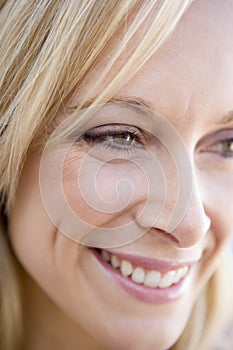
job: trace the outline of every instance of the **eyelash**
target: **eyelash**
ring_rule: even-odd
[[[127,154],[137,151],[137,149],[142,148],[145,144],[145,139],[142,133],[138,128],[126,125],[118,125],[106,125],[97,127],[87,131],[82,135],[81,139],[83,140],[88,144],[93,144],[100,145],[107,149],[111,151],[116,151]],[[114,143],[114,138],[118,136],[118,138],[126,141],[128,140],[131,144],[126,145]]]

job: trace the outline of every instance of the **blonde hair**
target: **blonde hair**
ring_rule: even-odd
[[[76,87],[80,85],[87,74],[93,67],[104,50],[109,44],[114,34],[118,33],[120,27],[124,26],[125,30],[111,59],[96,83],[92,88],[92,92],[101,83],[125,49],[146,18],[150,17],[150,23],[140,43],[132,52],[128,60],[120,66],[116,75],[92,102],[93,105],[101,104],[109,100],[145,63],[163,43],[173,30],[193,0],[148,0],[144,1],[132,0],[79,0],[30,0],[9,0],[0,2],[1,49],[0,80],[0,114],[0,145],[1,149],[0,170],[0,187],[2,211],[8,213],[13,202],[20,174],[28,152],[39,135],[47,136],[58,112],[62,109]],[[20,334],[20,303],[14,264],[7,239],[2,227],[0,234],[0,247],[2,251],[0,258],[0,320],[1,324],[0,342],[3,349],[17,349],[17,339],[16,334]],[[183,337],[174,347],[174,349],[184,349],[204,348],[199,346],[203,327],[198,327],[198,318],[204,309],[196,307],[197,311],[193,313],[192,326],[187,327]],[[212,311],[213,316],[219,298],[216,287],[211,288],[211,295],[216,298],[211,308],[205,307],[204,321]],[[206,298],[211,296],[207,286],[202,297],[202,305],[207,305]],[[87,103],[87,96],[76,107],[76,113]],[[81,120],[77,118],[74,129],[78,127]],[[156,16],[149,17],[156,6]],[[9,303],[11,293],[13,302]],[[193,338],[194,329],[198,330]],[[212,280],[216,280],[217,273]]]

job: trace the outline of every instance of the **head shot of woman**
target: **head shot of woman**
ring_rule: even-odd
[[[0,58],[0,148],[0,349],[5,350],[169,350],[232,350],[233,301],[232,296],[233,286],[231,245],[233,230],[233,98],[233,1],[189,0],[69,0],[2,0],[0,4],[1,49]]]

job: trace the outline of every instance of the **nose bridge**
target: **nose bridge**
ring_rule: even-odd
[[[192,139],[188,138],[184,139],[178,136],[174,137],[174,130],[172,130],[173,139],[172,137],[171,140],[172,145],[168,144],[168,150],[170,155],[163,163],[163,168],[166,181],[166,195],[164,203],[164,208],[156,224],[158,228],[168,233],[175,238],[175,240],[180,247],[190,247],[195,245],[200,242],[210,227],[210,219],[205,212],[204,201],[204,191],[197,177],[194,160],[194,145]]]
[[[189,139],[184,141],[173,129],[163,127],[164,134],[162,138],[166,146],[160,150],[159,156],[155,157],[156,161],[151,157],[147,171],[148,182],[150,186],[149,196],[144,198],[145,208],[137,219],[139,225],[147,228],[152,227],[169,234],[167,235],[176,239],[171,240],[181,247],[191,247],[200,242],[210,227],[210,219],[205,212],[204,199],[204,191],[197,177],[194,161],[194,146],[192,140]],[[151,230],[158,233],[158,230]]]

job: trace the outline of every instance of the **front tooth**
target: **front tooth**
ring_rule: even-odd
[[[107,262],[111,261],[110,260],[110,256],[109,253],[104,250],[101,250],[101,255],[103,259]]]
[[[174,282],[175,272],[173,269],[172,271],[170,271],[163,276],[160,282],[159,287],[162,288],[167,288]]]
[[[121,270],[122,275],[126,277],[131,275],[133,271],[133,268],[131,263],[125,260],[124,259],[121,263],[120,268],[120,272]]]
[[[155,288],[159,286],[161,279],[161,273],[158,271],[150,271],[146,276],[144,281],[144,285],[146,286]]]
[[[131,277],[134,282],[140,284],[142,284],[144,281],[145,277],[145,273],[143,269],[139,267],[135,268],[135,269]]]
[[[112,255],[111,258],[111,263],[114,268],[116,268],[120,267],[120,262],[118,258],[116,256]]]

